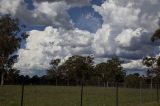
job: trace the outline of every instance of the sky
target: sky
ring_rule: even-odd
[[[23,28],[22,32],[27,32],[30,36],[22,43],[22,47],[17,51],[18,56],[19,55],[17,63],[14,64],[14,67],[20,70],[20,73],[26,75],[44,75],[49,67],[49,63],[51,59],[55,59],[60,58],[63,62],[69,57],[73,55],[94,55],[95,59],[95,63],[103,62],[112,57],[116,55],[126,62],[121,65],[130,73],[144,73],[146,69],[142,64],[142,59],[147,56],[159,56],[160,51],[159,47],[160,43],[159,40],[153,43],[150,39],[155,30],[159,28],[160,16],[160,0],[0,0],[0,15],[10,14],[14,17],[19,19],[21,24],[25,24],[27,28]]]

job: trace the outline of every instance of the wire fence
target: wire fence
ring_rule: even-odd
[[[32,84],[26,85],[25,84],[19,85],[5,85],[2,87],[0,87],[0,106],[145,106],[146,103],[147,105],[148,106],[154,106],[159,104],[159,84],[152,84],[151,88],[151,84],[139,83],[139,86],[130,86],[123,83],[119,83],[111,82],[109,83],[100,83],[92,85],[88,85],[87,83],[83,83],[80,85],[74,85],[67,86],[57,85],[30,85]]]

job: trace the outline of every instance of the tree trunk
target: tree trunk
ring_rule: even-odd
[[[2,70],[1,77],[1,86],[5,85],[4,84],[4,74]]]

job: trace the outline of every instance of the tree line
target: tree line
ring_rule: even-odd
[[[133,86],[134,87],[139,86],[139,82],[141,81],[145,83],[150,83],[151,85],[158,82],[159,81],[160,71],[160,57],[147,57],[143,59],[142,63],[147,67],[148,67],[147,76],[141,76],[138,74],[126,75],[126,72],[122,66],[123,61],[121,60],[116,56],[115,56],[110,59],[106,60],[106,62],[104,62],[97,64],[94,63],[94,57],[90,56],[81,56],[77,55],[69,57],[65,62],[63,62],[59,59],[55,59],[50,62],[50,66],[46,71],[46,75],[40,77],[36,75],[32,77],[28,76],[20,75],[19,73],[20,71],[14,68],[13,69],[13,64],[17,61],[17,57],[16,52],[20,47],[21,46],[21,42],[26,39],[29,35],[28,35],[24,33],[20,35],[18,34],[21,30],[18,20],[13,18],[10,15],[0,16],[0,73],[1,85],[6,84],[21,84],[24,80],[26,84],[42,84],[63,85],[78,85],[82,83],[83,81],[85,84],[94,85],[101,85],[105,86],[108,85],[108,82],[117,82],[124,83],[127,85]],[[156,40],[160,39],[160,29],[158,29],[154,34],[151,39],[151,41],[155,42]]]

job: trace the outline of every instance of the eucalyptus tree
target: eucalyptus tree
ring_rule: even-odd
[[[104,82],[104,86],[105,86],[105,82],[120,82],[124,81],[125,73],[125,72],[122,66],[121,65],[123,61],[121,61],[118,57],[114,57],[110,59],[106,62],[101,63],[96,65],[95,70],[96,71],[99,78],[97,79],[102,79],[100,80]]]
[[[103,62],[101,63],[100,63],[96,65],[94,71],[95,69],[96,75],[96,80],[98,80],[98,84],[100,84],[101,80],[104,84],[104,87],[107,81],[108,83],[109,79],[110,74],[111,75],[108,71],[107,63]],[[107,83],[107,85],[108,85],[108,84]]]
[[[71,57],[67,60],[66,60],[64,64],[63,64],[65,68],[66,72],[67,73],[69,78],[76,81],[78,83],[80,81],[85,80],[89,80],[91,77],[91,75],[93,71],[93,66],[94,68],[93,63],[94,63],[93,60],[94,58],[89,56],[85,57],[76,55]]]
[[[0,64],[1,80],[1,85],[5,84],[4,83],[4,75],[7,71],[8,70],[12,68],[13,64],[15,61],[17,56],[15,54],[16,50],[17,51],[21,44],[21,36],[17,34],[20,32],[20,31],[18,19],[15,19],[13,18],[9,15],[3,15],[5,16],[0,16]]]

